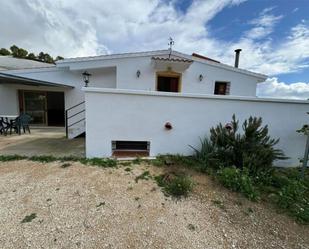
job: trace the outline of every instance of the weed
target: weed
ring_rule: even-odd
[[[62,168],[66,168],[71,166],[71,164],[69,163],[65,163],[60,166]]]
[[[14,161],[27,159],[27,157],[26,156],[14,155],[0,155],[0,161],[4,162],[9,161]]]
[[[128,190],[133,190],[133,187],[131,186],[126,189]]]
[[[218,171],[218,176],[217,178],[221,184],[227,188],[237,192],[240,192],[245,195],[248,199],[252,200],[256,200],[258,198],[258,194],[253,184],[253,182],[251,178],[246,170],[241,170],[234,167],[229,167],[225,168],[221,169],[223,170]]]
[[[124,169],[124,170],[128,172],[132,171],[132,169],[128,167]]]
[[[92,158],[88,159],[84,158],[79,160],[81,161],[80,162],[86,165],[90,165],[95,166],[106,168],[111,167],[116,167],[117,165],[117,161],[113,159],[107,158]]]
[[[30,222],[37,217],[36,213],[32,213],[32,214],[25,216],[25,218],[20,222],[22,223],[26,223]]]
[[[193,182],[190,177],[183,175],[178,175],[167,174],[163,175],[160,175],[155,177],[156,183],[157,181],[158,186],[162,187],[165,194],[174,196],[175,197],[187,196],[189,192],[191,192],[193,188]]]
[[[300,181],[291,180],[291,181],[280,189],[277,194],[278,198],[277,201],[277,205],[281,208],[287,211],[290,215],[294,216],[298,220],[305,223],[309,223],[309,189]]]
[[[11,161],[22,160],[26,159],[32,161],[44,163],[47,163],[57,161],[64,162],[73,161],[77,161],[83,164],[96,166],[108,168],[106,167],[116,167],[117,165],[117,161],[113,159],[107,158],[92,158],[90,159],[71,156],[65,157],[58,157],[47,155],[36,156],[26,157],[28,156],[11,155],[7,156],[4,155],[0,156],[0,161]]]
[[[58,160],[59,159],[53,156],[33,156],[29,158],[29,160],[38,162],[45,163],[53,162]]]
[[[254,212],[252,208],[250,207],[247,208],[247,209],[243,211],[244,214],[248,216]]]
[[[141,157],[137,157],[133,160],[132,161],[133,164],[137,164],[137,165],[141,164],[143,160],[142,159]]]
[[[225,210],[225,207],[222,201],[217,199],[213,200],[212,199],[212,203],[219,207],[220,209]]]
[[[124,166],[131,166],[131,162],[129,161],[122,161],[118,163],[119,165]]]
[[[148,180],[152,177],[151,176],[149,171],[144,171],[143,173],[135,178],[135,182],[138,183],[139,180]]]
[[[196,228],[193,224],[189,223],[191,224],[187,224],[189,225],[187,226],[189,230],[194,231],[196,230]]]
[[[101,206],[104,206],[105,204],[105,202],[101,202],[97,205],[96,206],[97,208]]]
[[[140,200],[140,197],[136,197],[134,198],[135,200],[136,201]]]
[[[157,159],[150,160],[150,163],[155,166],[160,166],[179,165],[192,168],[197,166],[197,162],[193,157],[189,156],[185,156],[178,154],[175,155],[171,154],[168,154],[164,155],[159,155],[155,158]]]

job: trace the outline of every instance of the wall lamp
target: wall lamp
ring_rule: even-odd
[[[136,74],[137,78],[139,78],[141,74],[140,70],[137,70]]]
[[[82,73],[85,84],[85,87],[88,87],[89,79],[91,75],[91,74],[86,71],[85,71]]]
[[[201,73],[199,76],[199,81],[202,81],[204,77],[203,76]]]

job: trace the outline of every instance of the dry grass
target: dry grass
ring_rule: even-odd
[[[176,167],[160,168],[143,164],[131,166],[132,170],[126,171],[127,165],[120,168],[101,168],[83,165],[77,162],[70,162],[70,167],[62,167],[64,163],[54,162],[45,164],[31,161],[0,162],[0,240],[1,248],[212,248],[309,248],[309,230],[307,226],[298,225],[291,219],[284,215],[277,214],[273,209],[259,203],[253,203],[216,185],[209,177],[187,170],[185,174],[190,174],[196,183],[192,193],[187,198],[179,200],[165,196],[152,178],[134,180],[148,170],[151,176],[171,171],[180,170]],[[21,223],[26,217],[31,217],[27,222]]]

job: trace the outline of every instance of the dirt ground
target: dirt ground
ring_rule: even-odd
[[[177,200],[165,196],[157,185],[152,179],[135,181],[135,177],[147,170],[153,175],[157,175],[167,169],[144,165],[130,165],[131,171],[124,170],[129,166],[107,169],[83,165],[75,162],[62,169],[63,163],[57,162],[46,164],[27,161],[16,161],[12,162],[0,163],[0,248],[182,248],[207,248],[211,249],[222,248],[296,248],[300,249],[309,248],[309,227],[297,224],[290,218],[283,214],[277,214],[273,208],[268,207],[264,204],[247,201],[238,195],[216,185],[208,176],[189,171],[196,184],[192,193],[185,199]]]

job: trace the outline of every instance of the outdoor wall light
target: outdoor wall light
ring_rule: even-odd
[[[228,132],[229,133],[233,131],[233,125],[231,123],[227,123],[225,126],[225,128]]]
[[[199,76],[199,81],[202,81],[203,79],[203,75],[201,73]]]
[[[89,79],[91,75],[91,74],[86,71],[85,71],[82,73],[85,84],[85,87],[88,87]]]
[[[173,128],[171,123],[170,122],[166,122],[165,124],[165,128],[168,130],[171,130]]]
[[[141,74],[140,70],[137,70],[136,74],[137,78],[139,78]]]

